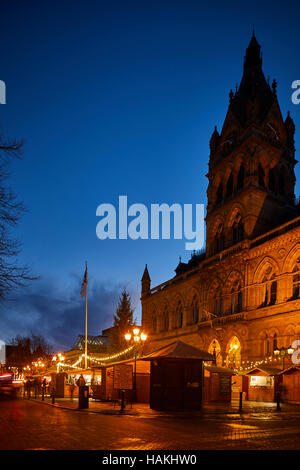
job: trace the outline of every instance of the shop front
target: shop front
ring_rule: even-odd
[[[204,394],[203,399],[204,403],[213,402],[231,402],[231,388],[232,376],[236,373],[232,370],[224,367],[218,366],[206,366],[204,370]]]
[[[74,397],[78,397],[78,386],[76,385],[79,378],[82,375],[85,381],[85,383],[89,388],[90,397],[94,398],[93,397],[94,390],[101,386],[101,381],[102,377],[101,370],[92,368],[93,369],[83,369],[69,370],[62,372],[56,373],[51,373],[51,386],[55,388],[55,395],[57,398]]]
[[[116,385],[116,374],[119,366],[130,366],[132,371],[132,385],[126,389],[126,401],[130,403],[134,401],[141,403],[149,403],[150,397],[149,391],[150,389],[150,364],[141,360],[137,359],[136,364],[135,364],[133,359],[129,360],[117,362],[101,368],[102,374],[102,379],[101,388],[99,391],[99,399],[106,401],[114,401],[120,399],[120,390]],[[134,392],[133,387],[134,381],[136,384],[136,399],[134,399]],[[135,376],[135,382],[134,379],[134,374]]]
[[[264,367],[257,367],[245,373],[245,375],[248,379],[248,388],[247,399],[251,401],[272,402],[276,402],[276,394],[279,389],[279,386],[281,382],[280,369]]]

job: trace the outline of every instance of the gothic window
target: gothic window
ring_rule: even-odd
[[[293,299],[295,299],[299,298],[300,294],[300,274],[298,273],[293,276]]]
[[[197,322],[198,324],[199,316],[199,306],[197,296],[195,295],[193,299],[192,306],[192,323],[196,324]]]
[[[277,297],[277,281],[273,281],[271,284],[270,289],[270,300],[269,305],[274,305],[276,303]]]
[[[262,164],[259,164],[258,173],[259,182],[259,186],[263,187],[264,189],[265,185],[265,182],[264,177],[265,179],[265,174],[263,169],[261,165]]]
[[[176,328],[181,328],[183,325],[183,310],[181,302],[179,302],[176,310],[175,325]]]
[[[240,290],[238,293],[238,312],[241,312],[242,310],[242,293]]]
[[[217,190],[216,197],[216,204],[220,204],[222,202],[223,198],[223,186],[221,182],[220,183]]]
[[[268,305],[268,287],[266,283],[264,293],[264,297],[262,305],[264,307]]]
[[[277,334],[275,333],[273,337],[273,352],[278,348],[277,341]]]
[[[169,316],[167,308],[166,308],[164,312],[163,319],[163,331],[168,331],[169,329]]]
[[[233,193],[233,177],[232,173],[231,173],[227,181],[226,190],[226,198],[231,197]]]
[[[224,235],[223,226],[221,223],[218,228],[215,236],[216,248],[216,252],[220,252],[220,251],[224,250],[225,240]]]
[[[232,236],[233,242],[234,244],[239,242],[243,240],[244,234],[243,224],[242,223],[241,216],[239,213],[236,217],[232,227]]]
[[[273,305],[276,303],[277,299],[277,281],[274,280],[275,275],[274,274],[271,276],[272,271],[269,267],[267,274],[263,279],[264,286],[263,287],[263,300],[261,306],[261,307],[265,307],[269,305]]]
[[[244,172],[245,174],[243,163],[240,167],[237,179],[237,191],[241,190],[243,188],[244,184]]]
[[[233,314],[238,313],[242,311],[242,294],[240,286],[239,285],[231,290],[231,314]]]
[[[215,296],[214,303],[214,315],[218,316],[222,316],[223,314],[223,299],[220,291],[218,291]]]

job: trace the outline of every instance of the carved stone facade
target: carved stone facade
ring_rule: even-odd
[[[208,178],[207,237],[205,254],[193,254],[188,263],[178,263],[175,277],[152,290],[147,266],[142,279],[142,327],[150,334],[152,350],[178,338],[211,353],[215,352],[217,363],[229,366],[242,367],[258,361],[272,360],[274,349],[290,346],[295,339],[300,339],[300,212],[294,196],[295,174],[294,124],[289,114],[284,122],[276,96],[276,81],[270,86],[263,74],[260,48],[254,34],[246,51],[243,76],[239,88],[230,94],[229,107],[221,133],[215,128],[210,141],[210,156]]]

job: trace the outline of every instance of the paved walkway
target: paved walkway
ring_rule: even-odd
[[[125,414],[145,417],[184,416],[188,417],[189,415],[193,416],[212,415],[228,415],[233,414],[240,415],[238,400],[234,400],[230,403],[226,404],[220,403],[208,404],[204,404],[203,409],[198,411],[169,412],[162,412],[150,409],[149,404],[144,404],[140,403],[134,404],[127,404],[125,410],[121,411],[120,407],[120,403],[103,402],[89,398],[89,407],[86,409],[78,409],[78,398],[71,399],[69,398],[56,398],[53,405],[51,397],[45,397],[43,401],[40,396],[34,400],[33,396],[29,399],[43,404],[74,411],[98,413],[112,415]],[[300,417],[300,405],[296,405],[281,403],[281,411],[278,411],[276,403],[243,401],[242,414],[246,417],[255,416],[262,414],[265,416],[271,414],[274,419],[276,415],[287,416]],[[26,396],[24,399],[29,400]]]
[[[6,450],[21,449],[77,449],[88,450],[92,449],[115,450],[187,450],[197,449],[216,450],[248,449],[255,450],[300,449],[300,417],[299,408],[292,407],[277,413],[272,404],[245,403],[245,411],[241,414],[234,410],[235,404],[228,411],[220,407],[204,408],[203,412],[191,413],[161,413],[150,410],[147,405],[135,405],[123,415],[110,404],[91,402],[91,407],[84,411],[77,411],[77,400],[71,405],[70,400],[61,400],[53,407],[48,399],[44,401],[31,399],[6,399],[0,400],[1,425],[0,430],[0,449]]]

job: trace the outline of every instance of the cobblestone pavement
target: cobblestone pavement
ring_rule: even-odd
[[[188,449],[264,449],[268,450],[287,449],[300,449],[300,412],[291,408],[287,411],[275,412],[273,407],[267,407],[263,412],[255,408],[242,415],[235,412],[226,413],[211,409],[201,415],[183,414],[158,414],[144,413],[121,415],[108,415],[89,411],[77,412],[24,399],[2,399],[0,403],[0,448],[8,450],[23,449],[84,449],[130,449],[139,450],[166,449],[171,450]]]

